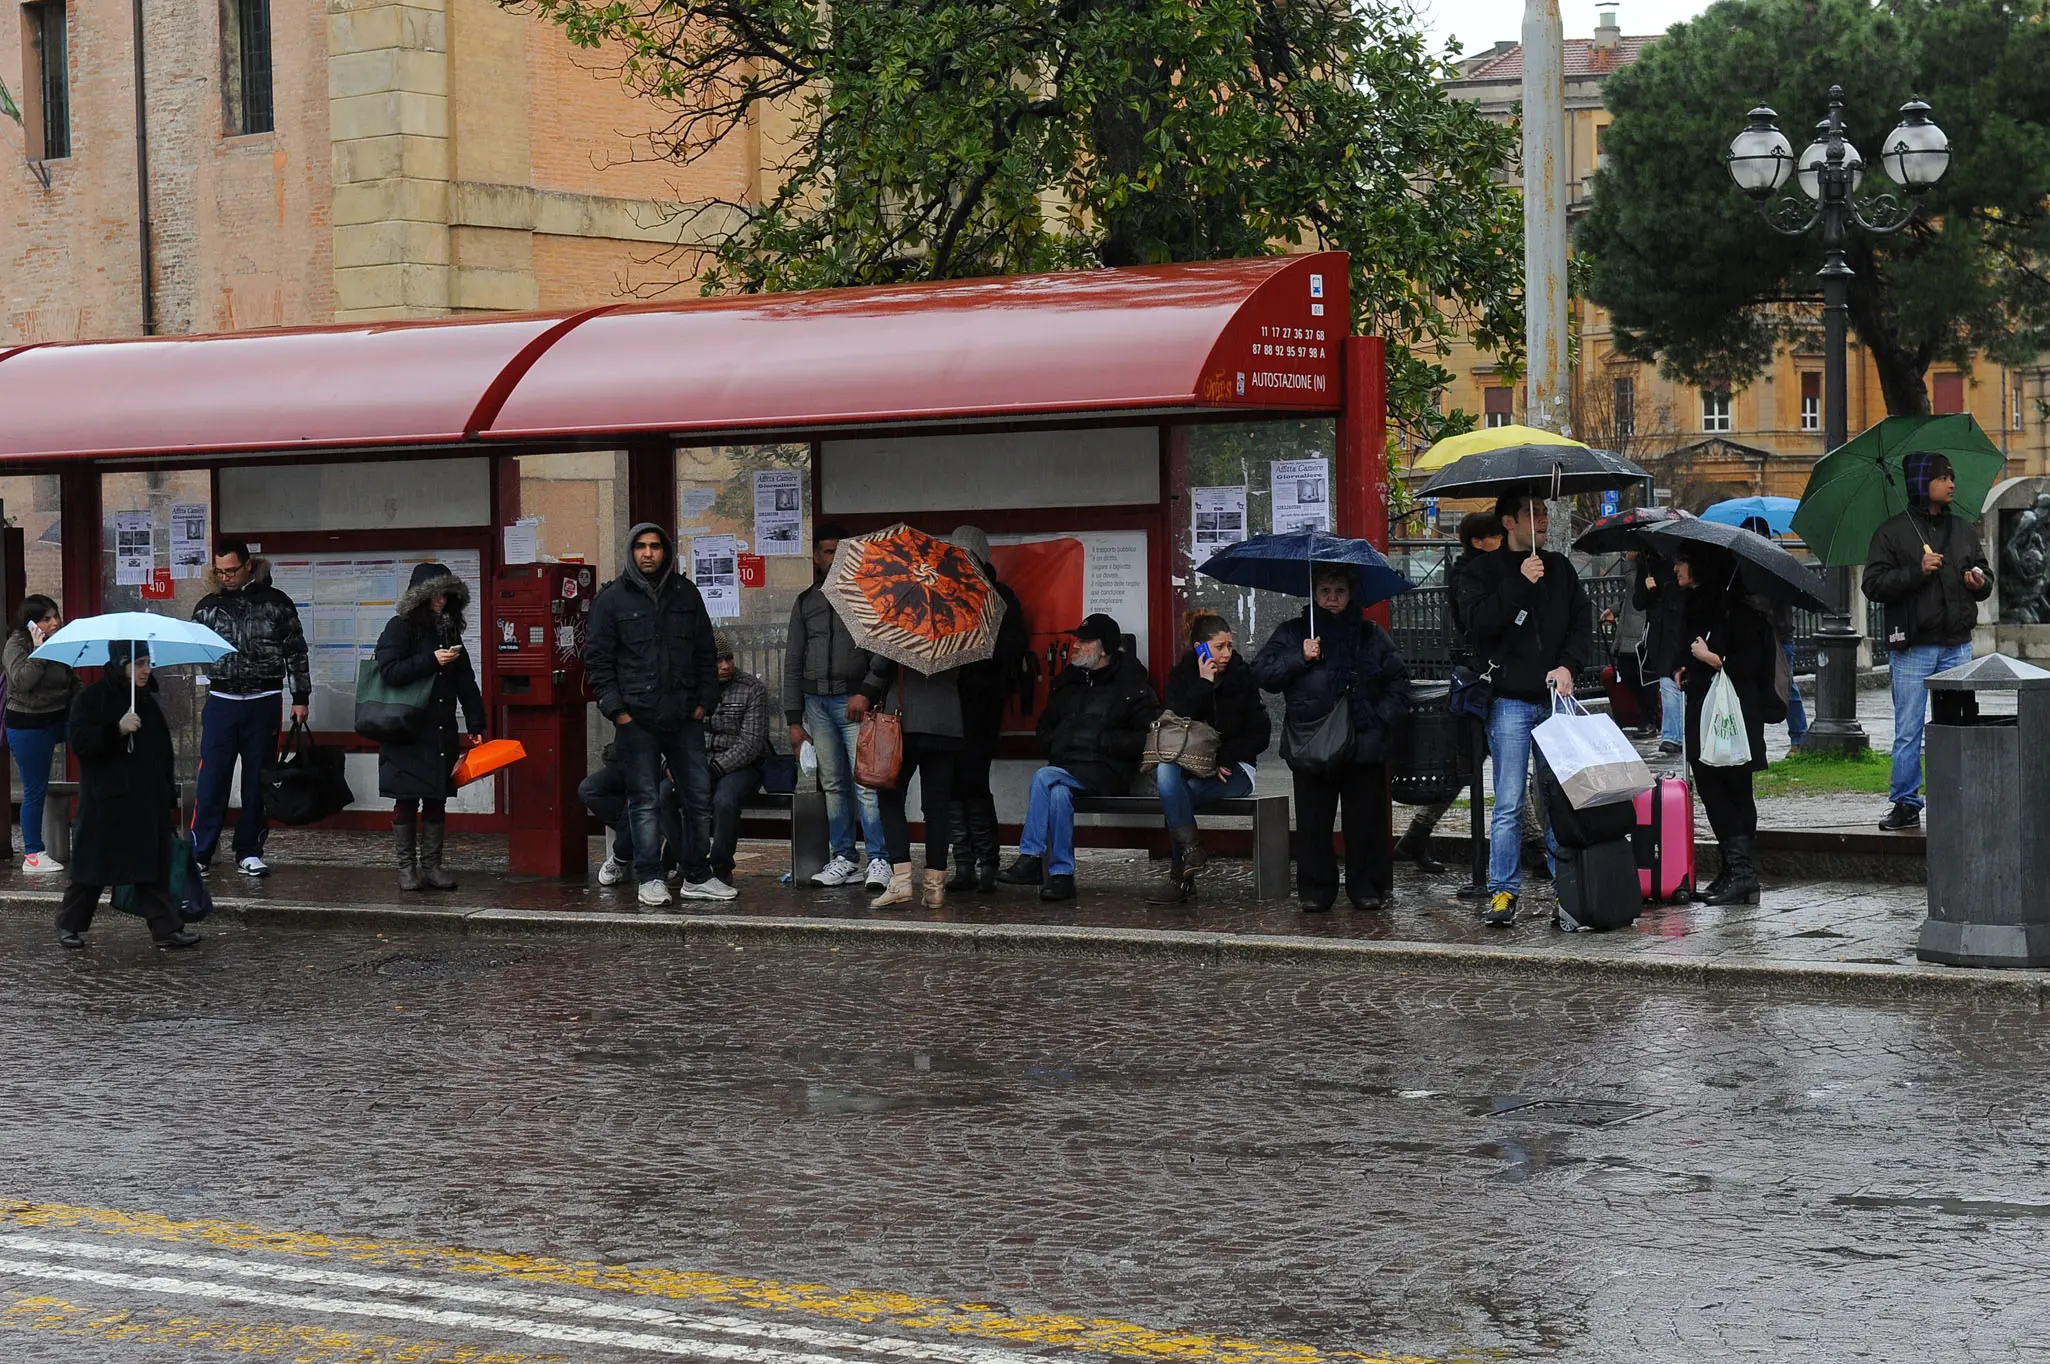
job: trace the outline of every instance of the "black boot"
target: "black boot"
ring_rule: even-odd
[[[419,845],[420,853],[420,878],[423,885],[430,890],[451,890],[457,887],[457,881],[444,870],[442,862],[445,845],[446,824],[442,822],[423,822],[420,831]]]
[[[417,830],[415,817],[402,815],[395,818],[393,826],[398,871],[399,887],[403,892],[417,892],[423,888],[418,865]]]
[[[1428,830],[1420,834],[1417,824],[1413,823],[1394,846],[1394,856],[1399,859],[1406,858],[1414,862],[1418,868],[1428,874],[1441,874],[1448,870],[1447,864],[1435,858],[1430,850]]]
[[[1734,904],[1757,904],[1761,891],[1753,857],[1755,838],[1746,834],[1728,840],[1723,849],[1724,864],[1728,871],[1729,879],[1720,890],[1704,895],[1704,902],[1711,905]]]
[[[974,856],[963,802],[957,800],[949,803],[948,810],[950,840],[949,873],[944,885],[944,890],[958,892],[970,890],[975,886]]]
[[[1173,844],[1168,880],[1159,893],[1148,897],[1148,903],[1163,904],[1179,903],[1194,899],[1196,895],[1196,877],[1206,859],[1197,827],[1193,823],[1172,827],[1170,831]]]
[[[1022,854],[1000,872],[996,879],[1003,884],[1037,886],[1041,883],[1044,863],[1040,856]]]
[[[976,873],[975,889],[980,893],[994,893],[997,886],[1001,846],[994,802],[980,800],[966,805],[967,837],[973,850]]]

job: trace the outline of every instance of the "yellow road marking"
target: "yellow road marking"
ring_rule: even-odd
[[[1024,1346],[1048,1346],[1158,1364],[1455,1364],[1456,1360],[1324,1350],[1302,1343],[1164,1330],[1107,1317],[1011,1313],[992,1304],[654,1267],[626,1266],[519,1253],[283,1230],[213,1219],[174,1219],[165,1215],[51,1203],[0,1201],[0,1225],[47,1230],[73,1230],[240,1252],[258,1252],[375,1267],[478,1275],[530,1285],[572,1288],[726,1307],[767,1314],[801,1315],[901,1330],[926,1330]]]
[[[112,1344],[164,1345],[264,1359],[288,1359],[294,1364],[570,1364],[566,1355],[517,1353],[434,1340],[406,1341],[393,1336],[286,1323],[208,1321],[173,1313],[90,1306],[48,1296],[24,1297],[0,1309],[0,1332],[31,1331]]]

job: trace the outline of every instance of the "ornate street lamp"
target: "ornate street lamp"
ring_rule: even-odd
[[[1914,218],[1917,198],[1943,176],[1950,154],[1948,139],[1918,99],[1901,106],[1901,121],[1885,139],[1879,162],[1895,188],[1862,194],[1866,161],[1848,139],[1843,116],[1843,91],[1839,85],[1830,90],[1828,116],[1817,125],[1817,137],[1796,159],[1772,109],[1761,105],[1750,112],[1748,126],[1733,139],[1725,161],[1733,181],[1759,204],[1762,218],[1776,233],[1801,236],[1821,225],[1825,256],[1819,276],[1823,284],[1825,336],[1824,415],[1826,449],[1836,449],[1848,440],[1846,381],[1847,283],[1854,273],[1846,259],[1846,240],[1852,228],[1874,235],[1899,231]],[[1845,753],[1867,750],[1870,742],[1856,719],[1856,651],[1860,638],[1849,617],[1850,587],[1848,569],[1836,568],[1827,573],[1829,608],[1818,636],[1820,659],[1816,716],[1804,743],[1820,751]],[[1781,193],[1791,178],[1799,185],[1800,196]]]

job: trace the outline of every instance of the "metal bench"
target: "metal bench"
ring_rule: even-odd
[[[824,868],[830,856],[830,835],[822,796],[814,792],[800,793],[813,798],[801,800],[791,793],[774,793],[758,791],[742,803],[743,815],[752,814],[781,813],[790,819],[789,843],[792,882],[803,882]]]
[[[1286,793],[1221,800],[1201,807],[1197,816],[1234,815],[1253,819],[1254,888],[1258,899],[1280,899],[1290,894],[1290,802]],[[1164,812],[1157,796],[1092,796],[1075,793],[1072,798],[1073,809],[1078,814],[1149,815],[1158,820]]]

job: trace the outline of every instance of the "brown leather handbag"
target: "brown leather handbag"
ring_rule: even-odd
[[[898,711],[886,713],[872,707],[860,719],[854,762],[855,780],[860,786],[880,790],[894,790],[900,777],[903,758],[903,741],[900,698]]]

